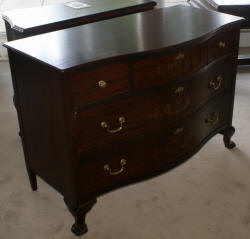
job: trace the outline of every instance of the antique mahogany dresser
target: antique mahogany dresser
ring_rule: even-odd
[[[8,41],[19,39],[40,34],[71,27],[110,18],[143,11],[153,9],[156,4],[154,1],[150,0],[77,0],[76,3],[85,4],[83,7],[75,8],[62,4],[49,5],[41,7],[11,10],[4,12],[3,17],[5,23]]]
[[[85,221],[86,214],[95,203],[98,196],[122,186],[155,176],[174,168],[187,160],[193,155],[211,138],[218,133],[223,134],[224,143],[227,148],[232,148],[236,145],[231,140],[234,130],[232,123],[239,31],[243,18],[184,6],[175,6],[116,18],[10,42],[5,44],[8,50],[15,94],[18,98],[19,120],[23,135],[22,139],[27,169],[33,191],[37,189],[36,174],[62,194],[67,205],[76,220],[71,230],[78,236],[88,231]]]

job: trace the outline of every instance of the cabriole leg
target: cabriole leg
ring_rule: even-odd
[[[232,140],[231,142],[231,138],[235,132],[235,128],[232,126],[230,126],[226,128],[222,131],[224,144],[226,148],[231,149],[235,147],[236,145]]]

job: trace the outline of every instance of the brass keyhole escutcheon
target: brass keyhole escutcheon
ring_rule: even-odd
[[[107,84],[107,82],[103,80],[102,80],[98,82],[98,86],[101,88],[106,88]]]

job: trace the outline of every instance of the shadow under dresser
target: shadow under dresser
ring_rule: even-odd
[[[23,136],[23,146],[28,173],[33,191],[37,189],[36,174],[62,194],[67,205],[75,220],[72,230],[77,236],[87,232],[85,221],[86,214],[95,203],[97,197],[111,190],[161,174],[179,165],[191,157],[211,138],[218,133],[223,134],[224,144],[229,149],[236,145],[230,140],[234,132],[232,121],[240,24],[244,18],[183,6],[176,6],[121,17],[10,42],[5,44],[8,49],[14,89],[20,109],[19,121]]]

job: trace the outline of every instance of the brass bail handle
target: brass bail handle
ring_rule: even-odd
[[[175,62],[176,61],[183,59],[184,59],[185,55],[183,53],[179,53],[175,56],[174,60],[175,58]]]
[[[178,135],[182,133],[183,132],[183,128],[178,128],[174,131],[174,135]]]
[[[113,175],[117,175],[123,172],[125,168],[125,166],[127,163],[126,159],[121,159],[120,163],[121,167],[120,169],[116,170],[112,170],[110,166],[108,164],[104,165],[104,170],[109,172],[109,174],[113,176]]]
[[[101,122],[101,127],[108,130],[106,131],[109,133],[116,133],[122,130],[123,129],[123,125],[126,121],[125,117],[121,116],[121,118],[120,116],[118,120],[120,124],[120,126],[116,129],[111,129],[109,125],[105,121]]]
[[[219,121],[219,112],[213,112],[211,116],[212,117],[210,117],[205,120],[206,122],[207,123],[211,123],[209,124],[216,125]]]
[[[99,88],[106,88],[107,86],[107,82],[103,80],[100,80],[98,83]]]
[[[219,47],[221,48],[225,48],[226,47],[226,43],[222,41],[219,42]]]
[[[222,80],[223,80],[222,76],[217,76],[216,81],[211,80],[209,83],[209,86],[215,90],[219,90],[222,84]]]
[[[176,88],[175,92],[174,90],[175,94],[179,95],[184,91],[184,87],[180,86],[177,88]]]

